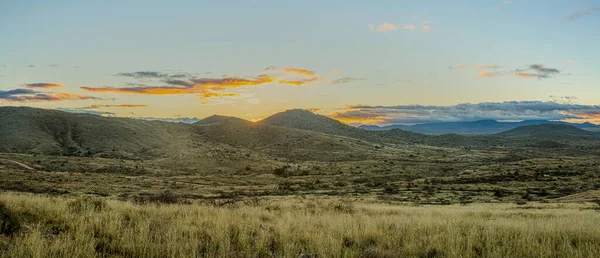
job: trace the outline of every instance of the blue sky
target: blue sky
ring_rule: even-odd
[[[0,104],[84,110],[95,105],[93,110],[121,116],[202,117],[217,113],[237,116],[248,119],[259,119],[288,108],[310,108],[350,123],[403,121],[404,113],[380,112],[374,117],[353,107],[360,105],[378,106],[419,105],[450,107],[463,103],[504,103],[508,101],[538,101],[585,105],[591,111],[573,118],[571,111],[558,109],[544,118],[561,119],[554,115],[568,113],[563,118],[596,121],[596,105],[600,99],[600,50],[600,1],[587,0],[571,1],[495,1],[260,1],[2,1],[0,7]],[[149,93],[156,87],[171,89],[183,86],[166,83],[167,77],[114,76],[149,71],[195,82],[191,89],[165,94]],[[53,83],[65,86],[51,88],[27,86],[36,83]],[[311,75],[283,70],[290,67],[311,71]],[[242,86],[222,78],[235,78],[249,81]],[[29,92],[8,92],[16,89],[29,89]],[[501,118],[488,111],[490,119]],[[264,74],[271,77],[264,83]],[[146,87],[141,94],[139,87]]]

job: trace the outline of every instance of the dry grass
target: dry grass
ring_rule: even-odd
[[[406,206],[381,203],[372,199],[366,200],[339,198],[296,197],[254,200],[227,207],[217,207],[199,204],[183,205],[141,205],[109,199],[50,197],[26,194],[5,193],[0,195],[0,200],[10,215],[19,218],[20,230],[13,234],[0,235],[0,257],[317,257],[423,257],[600,257],[600,214],[589,204],[534,204],[526,206],[507,204],[478,204],[463,206]]]

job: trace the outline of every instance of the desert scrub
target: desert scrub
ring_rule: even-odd
[[[16,233],[4,237],[8,244],[4,245],[0,257],[243,257],[354,257],[600,257],[600,213],[594,210],[592,204],[479,204],[436,206],[387,205],[374,199],[358,199],[326,197],[291,197],[267,199],[254,203],[223,207],[201,204],[139,204],[108,199],[53,197],[26,194],[4,193],[0,195],[0,202],[9,213],[27,218],[18,222],[22,226]],[[53,226],[60,230],[49,230]],[[99,199],[101,204],[94,204]]]

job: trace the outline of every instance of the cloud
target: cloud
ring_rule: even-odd
[[[49,64],[48,67],[55,68],[60,67],[60,65],[56,64]]]
[[[550,78],[556,75],[561,74],[561,71],[555,68],[549,68],[544,66],[540,64],[534,64],[526,66],[526,68],[521,68],[510,71],[494,71],[496,72],[486,71],[482,72],[477,75],[477,78],[488,78],[500,76],[514,76],[524,78],[536,78],[541,79]],[[459,69],[497,69],[502,67],[493,65],[486,65],[484,66],[459,66]]]
[[[138,71],[136,72],[119,73],[115,74],[115,76],[126,77],[130,77],[138,79],[156,79],[175,78],[182,78],[190,76],[188,75],[190,74],[180,73],[165,73],[153,71]]]
[[[570,103],[562,103],[554,101],[507,101],[505,102],[486,102],[474,104],[468,103],[446,106],[405,105],[391,106],[374,106],[362,105],[348,106],[342,109],[342,111],[332,114],[331,117],[337,119],[346,123],[355,125],[372,123],[373,124],[406,124],[440,122],[470,121],[485,120],[579,120],[588,118],[595,114],[600,114],[600,105],[582,105]]]
[[[555,68],[547,68],[540,64],[533,64],[526,67],[528,68],[523,69],[519,69],[515,70],[515,75],[519,77],[532,77],[540,79],[545,78],[549,78],[553,76],[554,75],[562,73],[557,69]]]
[[[331,83],[334,84],[338,84],[349,83],[351,82],[365,80],[365,78],[347,77],[342,77],[344,78],[337,79],[332,81]]]
[[[568,63],[570,64],[574,64],[577,62],[573,60],[568,60]]]
[[[592,14],[592,13],[600,11],[600,6],[594,6],[590,7],[587,7],[577,10],[572,11],[564,18],[569,21],[574,21],[579,19],[583,17],[584,16]]]
[[[335,70],[328,72],[331,74],[338,74],[338,75],[343,73],[343,71],[341,70]]]
[[[106,116],[115,116],[116,114],[112,112],[101,111],[91,110],[80,109],[74,108],[76,109],[61,108],[57,108],[57,110],[65,112],[83,114],[88,114]]]
[[[31,64],[26,67],[31,68],[37,67],[35,65]]]
[[[311,78],[303,80],[279,80],[278,83],[281,84],[285,84],[297,86],[301,86],[305,84],[311,83],[323,80],[323,78],[319,77],[315,77]]]
[[[416,29],[415,25],[411,24],[412,25],[405,25],[401,28],[404,30],[414,30]]]
[[[99,98],[71,93],[44,93],[36,91],[29,89],[13,89],[15,90],[0,91],[0,100],[10,102],[49,102],[69,100],[99,100]]]
[[[317,75],[314,71],[312,71],[304,69],[292,67],[287,67],[283,69],[284,72],[289,73],[296,74],[307,77],[313,77]]]
[[[492,77],[496,76],[488,71],[484,71],[480,73],[479,73],[477,77],[480,78],[484,78]]]
[[[62,88],[66,87],[62,84],[48,82],[46,83],[36,83],[24,84],[23,86],[30,88],[42,88],[51,89]]]
[[[143,104],[94,104],[87,107],[81,108],[84,109],[89,109],[108,108],[131,108],[146,107],[149,105]]]
[[[261,75],[250,79],[236,77],[214,78],[194,78],[187,80],[168,80],[164,81],[169,85],[163,86],[156,86],[138,85],[123,87],[96,87],[82,86],[80,88],[86,91],[104,93],[137,94],[148,95],[170,95],[195,94],[200,97],[204,98],[227,97],[238,96],[239,94],[222,91],[243,87],[248,87],[261,85],[276,82],[279,78],[275,76]]]
[[[264,71],[273,71],[277,70],[277,67],[275,66],[266,66],[268,67],[264,68]]]
[[[424,25],[420,28],[424,31],[430,31],[432,29],[430,25]]]
[[[374,31],[381,32],[385,32],[394,31],[398,29],[396,25],[395,24],[387,23],[384,22],[377,27],[372,26],[374,25],[369,24],[369,30]]]

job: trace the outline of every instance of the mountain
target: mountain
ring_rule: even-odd
[[[283,157],[292,159],[315,160],[336,160],[359,159],[366,157],[375,149],[375,144],[334,135],[264,124],[255,124],[239,118],[219,116],[213,116],[202,120],[197,124],[172,123],[157,121],[147,121],[128,118],[106,117],[96,115],[71,113],[55,110],[40,109],[25,107],[0,107],[0,152],[26,153],[73,156],[90,156],[120,158],[168,158],[177,164],[190,163],[190,159],[205,163],[209,160],[234,160],[242,164],[252,157],[259,163],[266,163],[274,157]],[[261,157],[262,161],[255,158]]]
[[[495,135],[502,137],[517,139],[553,140],[600,140],[600,134],[584,130],[571,125],[563,124],[543,124],[541,125],[533,125],[517,127],[508,131],[497,134]]]
[[[194,123],[197,124],[201,125],[206,124],[212,124],[225,122],[230,121],[236,121],[250,123],[252,122],[240,118],[229,116],[213,115],[200,120]]]
[[[347,125],[337,120],[325,116],[319,115],[303,109],[293,109],[275,114],[261,121],[260,123],[283,127],[310,131],[347,137],[373,141],[377,140],[381,141],[382,140],[377,134],[358,128]]]
[[[196,130],[193,125],[155,121],[148,121],[126,118],[103,117],[98,115],[69,113],[63,111],[40,109],[25,107],[0,107],[0,152],[35,153],[61,155],[87,155],[121,157],[143,156],[148,155],[155,156],[185,150]]]
[[[366,130],[379,131],[397,129],[401,129],[406,131],[417,132],[428,134],[490,134],[498,133],[522,126],[546,124],[564,124],[587,130],[600,129],[600,126],[590,123],[581,123],[583,124],[570,123],[559,121],[537,120],[527,120],[519,122],[500,122],[493,120],[478,120],[480,121],[462,122],[448,122],[432,123],[418,124],[409,126],[403,125],[375,126],[377,125],[362,125],[358,127]]]

